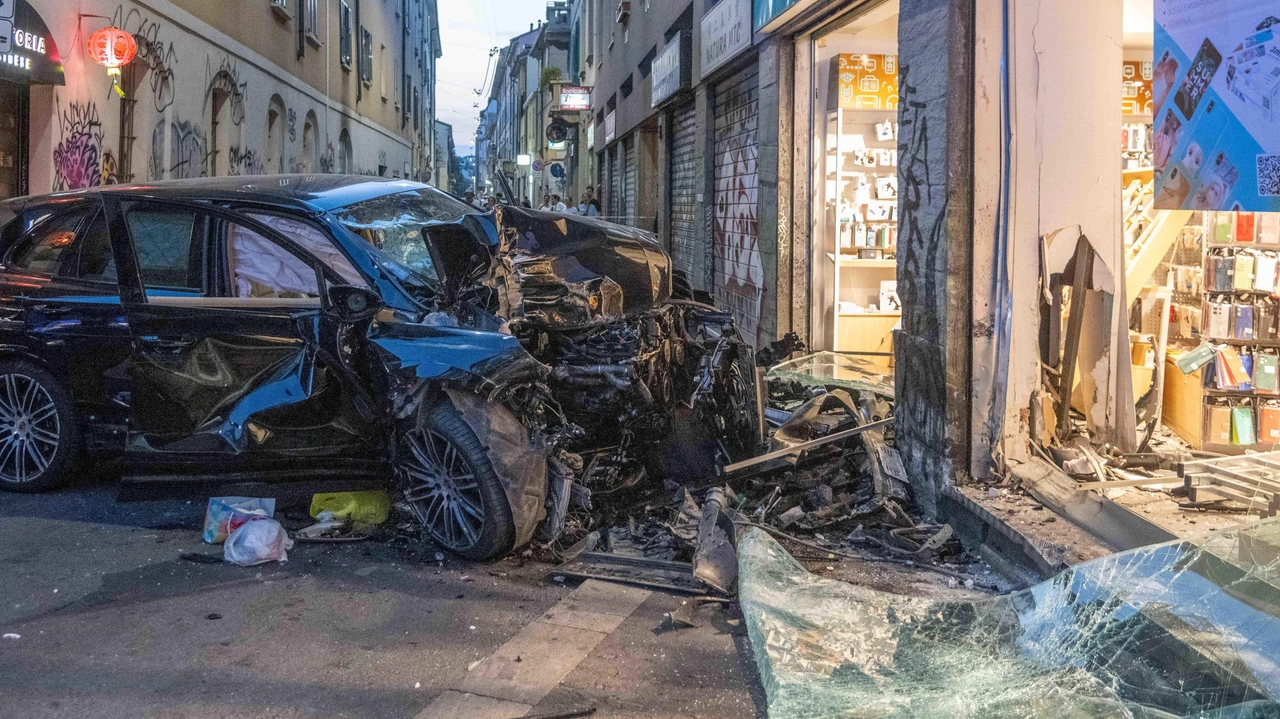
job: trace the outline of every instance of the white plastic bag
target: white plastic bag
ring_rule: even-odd
[[[293,542],[278,521],[272,519],[264,518],[249,521],[239,527],[229,536],[224,545],[224,561],[241,566],[250,566],[272,561],[287,562],[287,549],[292,548]]]

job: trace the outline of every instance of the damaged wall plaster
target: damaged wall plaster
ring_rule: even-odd
[[[974,336],[973,439],[975,477],[988,476],[994,469],[989,459],[993,451],[1009,459],[1026,460],[1030,428],[1021,417],[1040,381],[1039,348],[1040,238],[1060,229],[1077,226],[1086,235],[1113,276],[1123,276],[1120,194],[1121,166],[1115,138],[1121,122],[1122,5],[1104,0],[1067,4],[1046,0],[1008,0],[1012,157],[1009,190],[1009,269],[1012,316],[1010,357],[1007,378],[994,373],[997,335]],[[975,158],[1000,158],[1001,96],[1002,7],[999,3],[979,4],[976,20],[975,99]],[[999,203],[1000,161],[975,161],[974,196],[974,318],[994,323],[992,269],[982,269],[993,262]],[[1129,353],[1105,351],[1082,357],[1081,364],[1099,388],[1102,410],[1091,417],[1107,428],[1115,424],[1117,399],[1133,394],[1113,365]],[[1002,436],[988,437],[987,419],[999,394],[993,390],[1004,382],[1007,389]],[[1103,337],[1120,337],[1127,326],[1122,302],[1113,302]]]

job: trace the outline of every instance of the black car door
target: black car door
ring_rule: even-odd
[[[92,198],[39,213],[29,230],[17,239],[3,257],[4,271],[0,276],[0,312],[4,344],[41,361],[70,390],[80,406],[88,448],[121,448],[129,398],[126,370],[130,349],[130,337],[122,306],[107,220],[100,199]]]
[[[122,294],[134,345],[130,371],[134,385],[130,450],[163,461],[203,460],[208,473],[311,457],[364,456],[375,448],[369,440],[369,423],[352,412],[351,389],[318,349],[322,328],[321,292],[331,280],[321,264],[295,244],[251,218],[200,204],[123,199],[111,201],[122,237],[116,251],[130,255],[135,274],[120,283],[135,285]],[[207,464],[212,456],[230,460]]]

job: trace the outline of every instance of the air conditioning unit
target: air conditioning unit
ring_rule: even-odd
[[[622,0],[618,3],[616,22],[621,23],[626,22],[629,17],[631,10],[631,3],[626,0]]]

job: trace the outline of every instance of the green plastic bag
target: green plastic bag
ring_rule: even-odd
[[[346,518],[356,523],[371,524],[380,524],[388,518],[390,505],[387,493],[379,490],[315,494],[310,505],[310,515],[316,519],[321,512],[330,512],[337,518]]]

